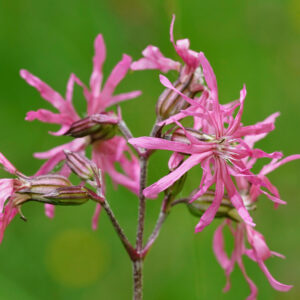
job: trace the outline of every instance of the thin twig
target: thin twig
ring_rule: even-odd
[[[169,213],[169,204],[170,196],[165,196],[164,200],[163,200],[159,215],[155,226],[153,231],[148,239],[148,240],[141,254],[142,257],[144,258],[158,237],[162,226],[167,217]]]
[[[115,230],[124,246],[130,257],[133,261],[137,260],[139,257],[138,253],[136,251],[129,241],[120,225],[119,224],[117,220],[106,199],[104,199],[104,201],[102,204],[102,206],[105,210]]]
[[[97,184],[97,196],[100,198],[93,198],[93,201],[94,200],[100,204],[105,210],[114,228],[120,239],[131,259],[133,261],[138,260],[139,256],[137,252],[131,244],[117,220],[107,201],[102,192],[102,177],[101,172],[97,172],[93,169],[92,169],[94,174],[95,180]]]
[[[119,121],[118,126],[121,132],[126,139],[127,140],[131,139],[132,137],[133,139],[133,136],[130,130],[126,124],[123,119]]]
[[[183,198],[176,200],[171,203],[171,207],[172,207],[178,204],[183,203],[187,203],[191,200],[188,198]]]
[[[147,162],[148,158],[145,156],[141,156],[140,159],[140,178],[139,199],[139,203],[138,220],[138,224],[136,240],[136,248],[138,253],[141,252],[143,245],[144,221],[145,217],[146,201],[145,197],[143,194],[143,190],[144,190],[146,186],[147,168]]]

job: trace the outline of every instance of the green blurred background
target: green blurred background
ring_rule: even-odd
[[[276,124],[277,129],[258,145],[266,151],[282,150],[286,155],[299,153],[299,126],[300,14],[300,2],[296,0],[209,0],[170,0],[166,1],[110,0],[62,1],[54,0],[0,0],[0,86],[1,115],[0,120],[0,150],[25,174],[31,175],[40,167],[41,161],[32,158],[32,152],[44,151],[70,139],[48,135],[47,131],[58,127],[36,122],[24,122],[25,113],[30,110],[50,107],[33,88],[28,86],[19,76],[19,69],[26,68],[63,94],[69,74],[73,71],[87,84],[91,73],[94,37],[99,33],[103,33],[107,47],[107,58],[104,69],[106,77],[124,52],[136,59],[140,58],[142,50],[149,44],[157,45],[166,56],[177,59],[168,35],[172,12],[176,14],[175,33],[176,38],[190,37],[192,49],[203,51],[211,62],[217,76],[221,103],[238,98],[242,84],[246,83],[248,93],[243,121],[246,125],[259,121],[275,111],[282,113]],[[53,220],[46,219],[41,205],[29,204],[23,208],[28,220],[27,224],[17,218],[10,224],[0,249],[0,299],[10,300],[21,299],[131,299],[131,265],[105,214],[101,215],[98,231],[93,232],[90,227],[94,204],[71,208],[59,207]],[[198,220],[189,214],[185,207],[174,208],[145,264],[145,299],[244,299],[250,292],[238,267],[233,271],[231,292],[222,294],[225,277],[212,252],[212,235],[219,221],[215,222],[200,234],[194,235],[194,227]],[[288,201],[289,205],[274,211],[270,201],[262,196],[258,209],[254,214],[258,230],[264,234],[271,249],[287,255],[286,261],[275,258],[267,260],[267,264],[274,277],[281,281],[296,286],[288,293],[280,293],[273,290],[257,265],[245,258],[247,271],[259,288],[259,299],[300,299],[299,227],[300,223],[299,171],[300,163],[296,162],[284,166],[269,176],[279,188],[283,199]],[[143,97],[123,104],[123,115],[136,136],[148,134],[154,120],[154,107],[157,98],[163,89],[158,80],[158,71],[130,73],[119,87],[119,91],[143,89]],[[134,196],[121,187],[115,192],[109,182],[108,197],[113,209],[133,241],[137,217],[137,202]],[[156,153],[150,163],[149,184],[167,171],[166,163],[169,153]],[[147,204],[147,233],[151,231],[159,209],[159,199]],[[84,102],[79,87],[75,91],[75,105],[83,112]],[[190,176],[187,188],[194,187],[200,181],[196,176]],[[168,74],[170,79],[175,79],[174,74]]]

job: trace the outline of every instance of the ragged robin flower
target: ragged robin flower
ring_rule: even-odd
[[[217,259],[223,269],[224,269],[226,277],[226,285],[224,289],[225,292],[230,289],[230,276],[236,263],[238,265],[250,288],[251,293],[247,298],[247,300],[253,300],[257,299],[257,287],[247,274],[245,268],[242,258],[244,255],[249,257],[252,261],[256,262],[267,278],[273,288],[279,291],[289,291],[293,286],[283,284],[277,281],[270,273],[265,264],[265,261],[272,256],[276,256],[284,258],[284,256],[269,249],[262,234],[255,230],[250,226],[242,222],[234,225],[231,220],[226,220],[215,231],[213,242],[213,249]],[[234,238],[234,248],[230,257],[229,258],[226,252],[224,243],[223,230],[226,224]],[[249,248],[246,247],[246,239],[251,247]]]
[[[29,177],[23,174],[14,167],[1,152],[0,154],[0,165],[2,165],[7,172],[15,176],[15,178],[0,179],[0,242],[2,241],[5,229],[16,215],[20,213],[22,218],[25,218],[21,211],[21,206],[28,201],[35,201],[55,205],[79,205],[85,203],[89,198],[89,193],[81,186],[72,186],[71,182],[64,176],[59,174],[51,174]]]
[[[61,124],[61,129],[57,132],[51,134],[60,135],[65,134],[76,138],[69,143],[54,148],[46,152],[40,153],[35,153],[35,157],[42,159],[47,159],[47,161],[40,170],[38,175],[49,173],[59,162],[65,159],[64,150],[76,152],[84,152],[89,145],[92,145],[92,159],[103,172],[109,174],[115,184],[121,184],[133,192],[138,194],[139,176],[139,169],[137,159],[123,137],[115,135],[117,132],[116,127],[121,118],[120,113],[117,115],[112,111],[107,111],[107,108],[126,100],[134,98],[140,95],[140,91],[134,91],[115,95],[113,94],[116,87],[125,76],[129,69],[131,64],[131,58],[127,55],[123,55],[122,59],[115,67],[102,87],[103,74],[102,73],[102,67],[106,57],[106,50],[102,35],[100,33],[95,40],[95,54],[93,60],[93,71],[90,80],[90,88],[86,87],[74,74],[71,75],[67,85],[67,90],[65,98],[39,79],[25,70],[21,70],[20,74],[27,82],[38,90],[43,98],[54,106],[60,113],[54,113],[47,110],[41,109],[35,112],[32,111],[28,113],[26,119],[30,121],[36,119],[44,122]],[[87,116],[81,120],[76,112],[72,103],[73,88],[75,83],[82,87],[87,103]],[[100,210],[100,205],[97,205],[93,222],[93,228],[97,228],[97,220]],[[117,162],[123,171],[118,171],[115,165]]]
[[[177,168],[144,190],[144,195],[149,198],[156,198],[159,193],[165,190],[196,165],[200,165],[203,171],[202,177],[198,192],[192,197],[191,201],[195,200],[205,193],[211,187],[215,184],[215,196],[212,203],[202,216],[195,230],[198,232],[211,223],[219,209],[226,189],[230,201],[246,224],[254,226],[253,220],[245,206],[238,189],[234,182],[235,178],[244,177],[254,186],[259,186],[268,190],[267,196],[276,203],[283,204],[274,194],[274,189],[270,187],[262,177],[254,174],[244,161],[266,157],[273,159],[280,159],[283,153],[275,152],[269,154],[259,149],[253,149],[244,141],[244,137],[251,136],[257,136],[265,134],[274,129],[274,122],[268,120],[249,126],[243,126],[241,119],[244,107],[244,102],[246,95],[245,85],[240,93],[240,100],[223,106],[219,104],[216,78],[212,68],[202,52],[200,54],[200,61],[208,88],[208,92],[205,97],[201,97],[201,101],[197,101],[188,97],[175,88],[167,78],[161,75],[161,83],[168,88],[176,92],[192,105],[192,106],[163,122],[177,124],[185,133],[187,142],[172,140],[167,140],[162,138],[142,137],[129,140],[132,145],[148,149],[160,149],[172,151],[188,157]],[[187,116],[194,118],[194,129],[212,138],[205,141],[198,139],[187,131],[178,121]],[[233,115],[236,108],[239,108],[237,114]]]

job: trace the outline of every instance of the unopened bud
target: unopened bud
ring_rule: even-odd
[[[58,188],[67,187],[71,186],[71,182],[65,177],[61,175],[55,174],[49,174],[47,175],[42,175],[30,178],[31,177],[20,177],[18,180],[20,186],[16,193],[17,195],[13,201],[15,206],[21,205],[23,203],[30,200],[40,201],[44,202],[44,195],[50,193]]]
[[[64,135],[69,135],[75,138],[83,137],[87,136],[91,136],[92,141],[99,140],[104,140],[111,139],[116,133],[118,128],[117,125],[119,120],[117,116],[112,112],[108,112],[110,113],[97,114],[89,116],[83,119],[77,121],[72,124],[70,128]]]
[[[80,205],[88,201],[90,197],[89,194],[85,188],[81,186],[72,186],[68,187],[65,187],[59,188],[55,190],[50,193],[43,196],[44,200],[44,202],[49,203],[55,205]]]
[[[192,202],[187,202],[187,206],[190,212],[194,215],[198,217],[200,217],[203,215],[213,202],[215,197],[214,192],[208,192],[194,201]],[[228,218],[232,220],[237,222],[241,222],[242,220],[234,206],[232,204],[230,200],[226,197],[224,197],[221,203],[215,216],[217,218]],[[249,210],[251,210],[255,209],[255,206],[251,205],[245,207]]]
[[[160,96],[156,106],[156,112],[162,121],[163,120],[168,118],[171,116],[176,114],[190,106],[191,105],[178,94],[174,90],[166,89]],[[185,76],[180,75],[180,78],[173,84],[176,89],[188,97],[193,99],[197,93],[201,92],[204,88],[203,83],[204,85],[203,75],[200,68],[197,68],[194,73],[189,75]]]
[[[84,156],[78,153],[72,152],[68,150],[65,150],[64,152],[66,156],[66,162],[70,169],[83,180],[87,181],[88,180],[93,180],[95,172],[97,171],[97,168],[95,164]]]
[[[171,116],[180,112],[180,111],[189,107],[189,103],[186,101],[179,95],[174,91],[169,89],[165,89],[163,93],[160,96],[157,103],[156,108],[156,112],[157,114],[160,118],[162,120],[166,119]],[[193,93],[188,90],[188,83],[181,83],[178,79],[174,84],[175,88],[177,89],[188,96],[188,97],[192,97]]]
[[[187,136],[188,133],[191,137],[195,138],[200,141],[206,142],[210,142],[214,141],[214,137],[201,132],[200,130],[196,130],[192,128],[185,128],[185,130],[184,130],[181,128],[176,128],[172,133],[165,136],[165,138],[178,142],[190,144],[190,141]]]

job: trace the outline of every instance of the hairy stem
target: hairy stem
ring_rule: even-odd
[[[97,195],[96,193],[94,198],[93,193],[90,192],[90,196],[93,197],[93,200],[97,202],[103,207],[107,214],[114,228],[130,258],[133,261],[137,259],[139,257],[137,252],[131,244],[117,220],[105,197],[103,196],[102,189],[102,177],[101,173],[97,174],[97,173],[94,169],[93,171],[94,173],[97,186]]]
[[[127,126],[125,122],[123,121],[125,120],[120,120],[118,124],[118,126],[121,132],[126,139],[127,140],[128,140],[133,137],[133,136],[130,130]]]
[[[120,225],[119,224],[116,218],[107,201],[104,198],[104,203],[103,201],[102,206],[105,210],[107,214],[110,219],[113,226],[120,239],[124,246],[131,259],[131,260],[135,260],[138,258],[138,254],[129,241]]]
[[[148,252],[158,237],[162,226],[167,217],[169,213],[169,202],[168,204],[169,198],[170,197],[166,196],[163,201],[162,204],[158,219],[157,220],[156,224],[153,231],[150,236],[142,252],[142,257],[145,257]]]
[[[147,168],[147,160],[148,160],[147,156],[141,156],[140,159],[140,180],[139,199],[139,203],[138,220],[138,224],[136,240],[136,249],[139,254],[142,250],[143,245],[143,241],[144,225],[145,218],[146,200],[144,195],[143,194],[143,190],[144,190],[146,186]]]
[[[133,275],[134,287],[133,300],[142,300],[143,296],[143,278],[142,274],[143,264],[143,260],[141,259],[133,262]]]

